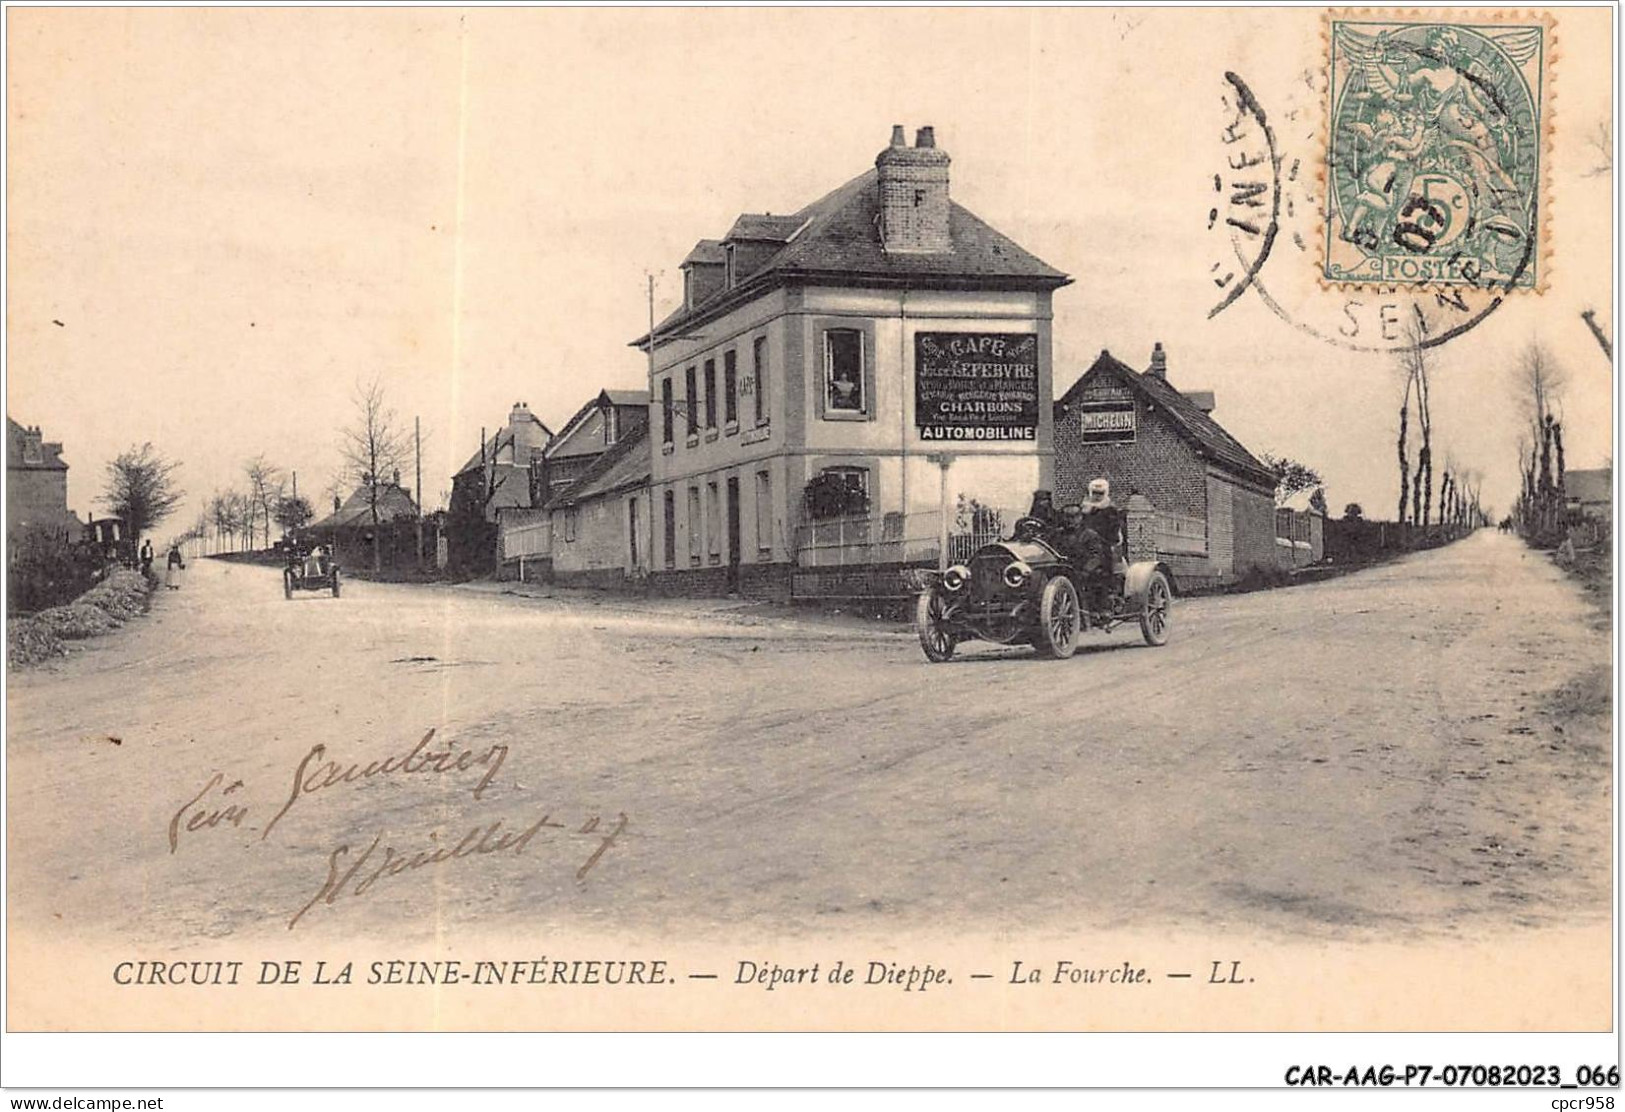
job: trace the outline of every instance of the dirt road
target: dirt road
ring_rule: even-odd
[[[1230,928],[1303,937],[1437,937],[1461,930],[1602,920],[1609,911],[1610,743],[1606,716],[1562,719],[1547,709],[1554,690],[1607,675],[1608,645],[1576,588],[1515,540],[1486,531],[1448,548],[1315,586],[1181,603],[1169,645],[1145,649],[1134,629],[1092,638],[1072,661],[1043,662],[1024,650],[970,648],[949,665],[927,665],[910,634],[675,606],[526,599],[463,588],[348,584],[343,598],[282,598],[275,570],[201,562],[183,592],[159,592],[153,613],[55,667],[10,677],[8,757],[12,929],[138,940],[259,936],[321,936],[431,939],[473,924],[709,932],[744,923],[772,931],[888,930],[966,923],[988,932],[1046,926]]]

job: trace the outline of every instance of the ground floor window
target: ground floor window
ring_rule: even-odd
[[[638,543],[639,525],[638,502],[637,497],[633,496],[627,501],[628,513],[629,564],[630,569],[636,569],[639,565],[639,550]]]
[[[720,563],[721,509],[721,499],[718,482],[707,483],[707,529],[709,558],[711,563]]]
[[[756,528],[757,546],[760,551],[770,553],[772,548],[773,505],[772,506],[770,472],[764,470],[756,473]]]
[[[667,489],[664,493],[664,560],[667,568],[674,568],[676,561],[676,520],[674,492]]]
[[[824,468],[808,485],[806,495],[808,514],[814,520],[867,514],[870,504],[870,482],[868,469],[863,467],[841,466]]]
[[[696,566],[701,563],[701,543],[703,524],[701,516],[700,491],[698,487],[689,487],[688,492],[688,519],[690,564]]]

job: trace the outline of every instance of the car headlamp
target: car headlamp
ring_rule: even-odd
[[[957,564],[945,570],[942,580],[943,586],[950,591],[957,591],[963,588],[970,577],[970,571],[965,565]]]
[[[1019,588],[1027,582],[1033,572],[1031,566],[1020,560],[1016,560],[1007,566],[1003,573],[1003,580],[1009,588]]]

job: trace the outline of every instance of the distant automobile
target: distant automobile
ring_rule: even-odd
[[[341,569],[323,546],[317,546],[308,553],[302,553],[296,549],[290,549],[283,573],[285,599],[292,599],[296,590],[314,591],[329,590],[334,598],[341,597]]]
[[[967,562],[941,571],[918,571],[915,623],[921,646],[930,662],[947,662],[961,642],[977,639],[1004,645],[1030,644],[1047,657],[1066,658],[1074,654],[1080,635],[1087,629],[1109,630],[1128,622],[1137,622],[1147,645],[1162,646],[1169,638],[1174,576],[1161,561],[1149,560],[1127,564],[1120,589],[1108,595],[1106,609],[1091,612],[1084,604],[1080,590],[1083,578],[1068,558],[1042,537],[1043,523],[1028,517],[1017,522],[1014,538],[985,545]]]

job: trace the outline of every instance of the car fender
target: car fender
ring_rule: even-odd
[[[1177,597],[1179,590],[1175,576],[1167,564],[1158,560],[1143,560],[1129,564],[1125,575],[1124,596],[1135,600],[1143,599],[1153,574],[1160,571],[1169,582],[1170,589]]]

